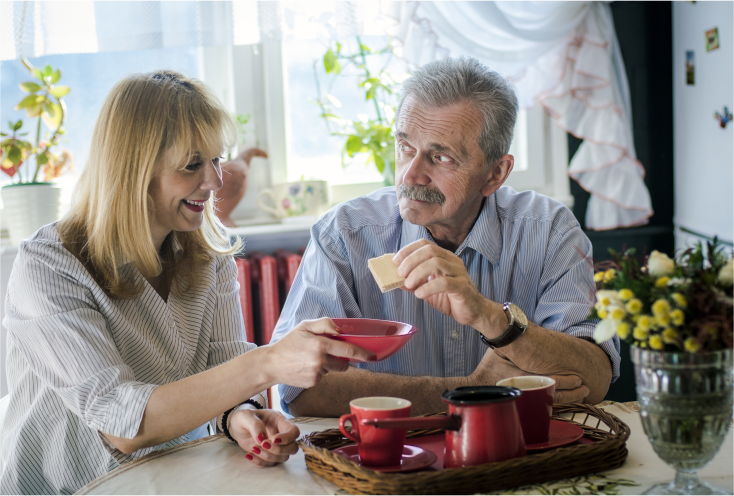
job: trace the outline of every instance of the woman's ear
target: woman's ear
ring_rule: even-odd
[[[494,193],[507,179],[514,166],[514,157],[508,154],[501,157],[493,164],[491,165],[489,174],[486,182],[482,188],[481,193],[483,196],[487,197]]]

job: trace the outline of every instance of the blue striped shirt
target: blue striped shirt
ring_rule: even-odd
[[[372,371],[412,376],[468,376],[473,372],[488,349],[474,328],[460,324],[404,290],[381,293],[367,266],[368,259],[394,252],[421,238],[434,242],[427,229],[401,219],[395,188],[383,188],[369,195],[343,203],[330,210],[313,226],[309,244],[273,336],[273,343],[304,319],[358,317],[402,321],[415,326],[420,330],[404,348],[383,361],[355,365]],[[464,263],[472,281],[485,297],[499,303],[510,301],[518,305],[536,325],[590,340],[596,323],[585,320],[595,300],[595,286],[591,264],[592,246],[572,213],[563,204],[531,191],[519,193],[508,187],[503,187],[485,200],[475,225],[455,253]],[[614,381],[619,375],[619,342],[616,338],[601,345],[611,359]],[[301,388],[279,385],[284,409],[301,392]]]

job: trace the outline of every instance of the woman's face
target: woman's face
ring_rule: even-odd
[[[207,159],[197,152],[191,156],[183,168],[178,164],[171,164],[172,150],[168,151],[162,159],[164,163],[158,164],[157,170],[148,187],[148,193],[153,200],[155,208],[151,214],[151,230],[156,249],[159,250],[167,235],[172,231],[191,231],[199,228],[203,221],[204,203],[210,199],[213,193],[222,187],[222,174],[219,157]]]

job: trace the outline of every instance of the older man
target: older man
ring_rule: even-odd
[[[619,369],[618,340],[599,346],[591,340],[594,324],[585,320],[594,297],[590,243],[570,211],[559,203],[533,192],[518,193],[503,185],[515,163],[509,152],[517,111],[517,98],[508,82],[473,59],[447,59],[424,66],[404,83],[396,120],[396,188],[386,188],[336,206],[312,228],[312,238],[274,334],[276,340],[302,320],[323,317],[361,317],[408,322],[421,330],[401,351],[381,362],[359,364],[344,374],[326,375],[315,388],[306,390],[280,385],[283,407],[294,415],[335,416],[348,412],[351,399],[367,396],[397,396],[411,400],[414,414],[443,410],[440,392],[462,386],[492,384],[506,377],[532,374],[547,375],[557,379],[556,402],[600,402]],[[394,252],[400,275],[406,277],[403,288],[382,294],[367,267],[368,259]]]

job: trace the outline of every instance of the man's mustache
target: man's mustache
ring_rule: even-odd
[[[441,206],[445,203],[446,197],[438,190],[425,187],[410,187],[404,184],[400,184],[397,189],[398,197],[432,203],[436,203]]]

